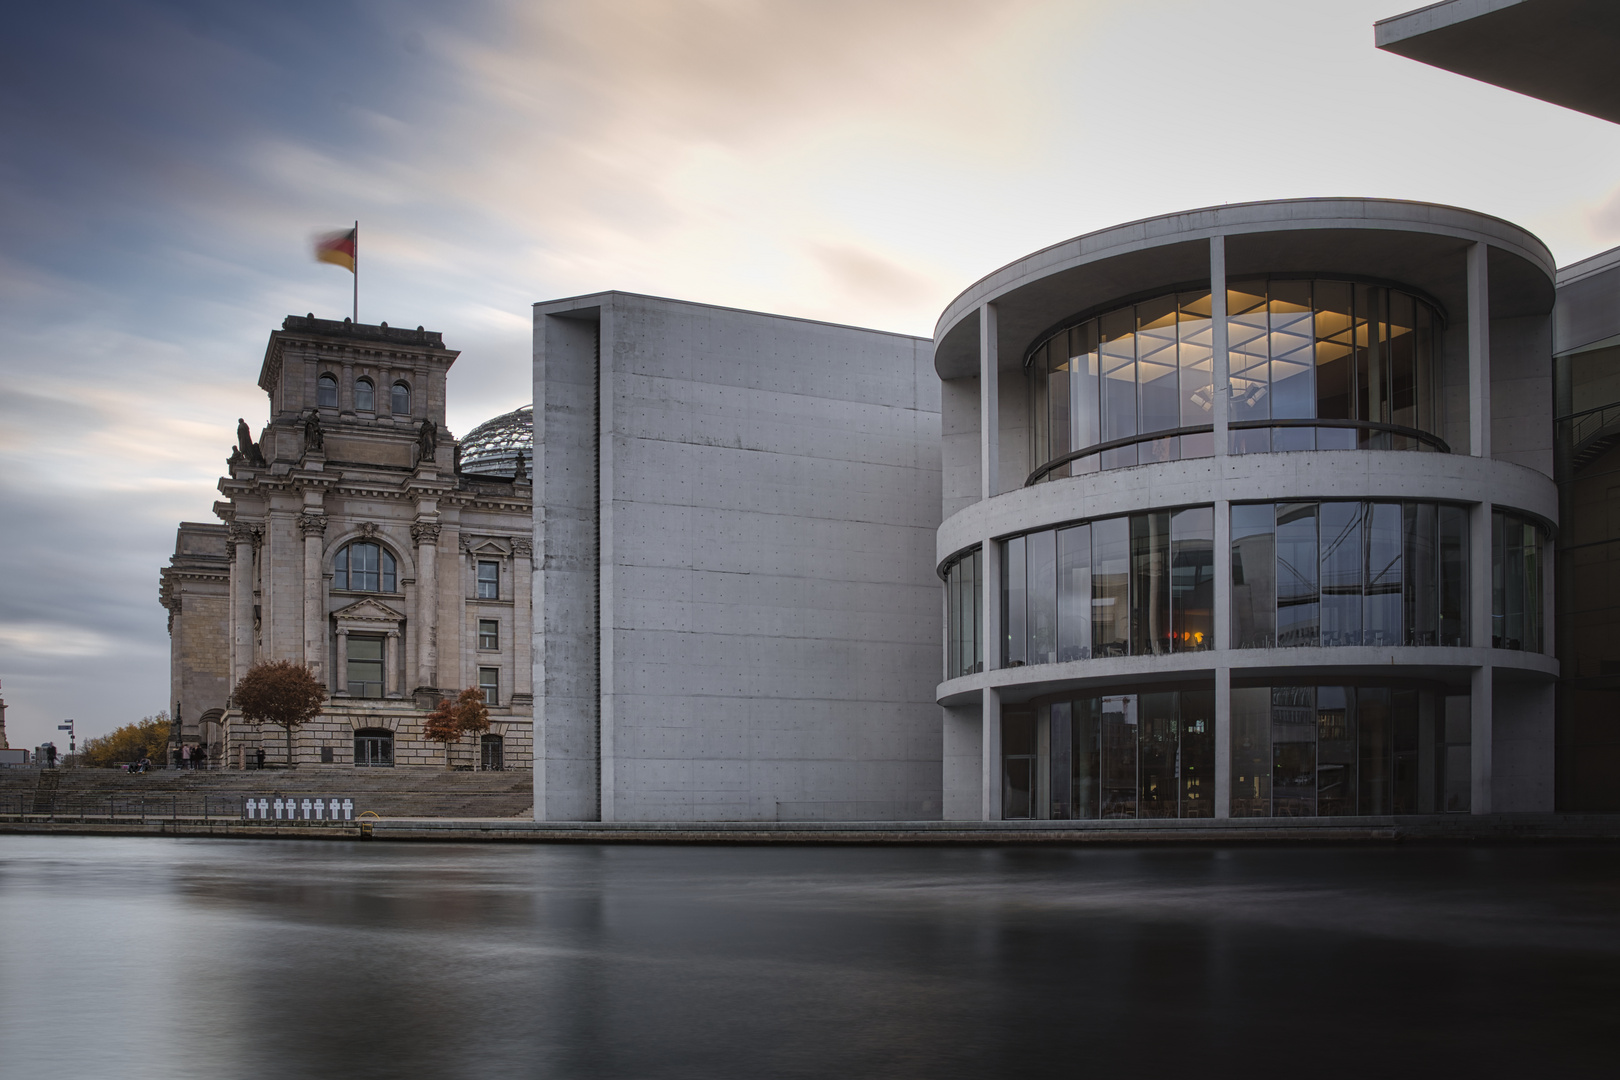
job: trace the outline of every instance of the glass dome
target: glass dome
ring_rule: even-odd
[[[475,427],[460,443],[460,469],[462,473],[513,477],[518,469],[518,457],[522,455],[524,476],[532,476],[533,444],[534,440],[532,404],[491,419]]]

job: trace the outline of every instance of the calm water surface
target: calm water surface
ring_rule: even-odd
[[[37,1078],[587,1077],[1384,1076],[1424,1068],[1434,1075],[1620,1075],[1620,848],[1492,848],[981,850],[477,846],[0,836],[0,1076]]]

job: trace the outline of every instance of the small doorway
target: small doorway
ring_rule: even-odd
[[[480,743],[481,755],[481,769],[485,771],[502,771],[504,767],[504,741],[503,736],[496,734],[486,734],[481,737]]]
[[[354,741],[354,764],[358,767],[392,767],[394,763],[394,734],[386,729],[364,729],[357,732]]]

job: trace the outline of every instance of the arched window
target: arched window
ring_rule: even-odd
[[[359,411],[375,411],[375,392],[373,383],[367,378],[361,378],[356,381],[355,388],[355,408]]]
[[[317,383],[317,406],[323,408],[338,408],[338,384],[336,378],[330,375],[321,375]]]
[[[362,729],[355,732],[354,743],[354,764],[358,767],[392,767],[394,763],[394,733],[386,729]]]
[[[486,771],[500,771],[504,769],[504,741],[502,736],[498,734],[486,734],[481,737],[480,743],[481,753],[481,768]]]
[[[408,416],[411,410],[410,389],[407,383],[401,381],[393,384],[391,395],[391,411],[394,416]]]
[[[334,563],[333,589],[391,593],[396,592],[397,572],[395,559],[390,552],[373,542],[355,542],[338,551]]]

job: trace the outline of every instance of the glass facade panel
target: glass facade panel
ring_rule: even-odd
[[[1002,716],[1002,743],[1004,768],[1003,785],[1003,819],[1027,819],[1034,816],[1035,771],[1038,759],[1036,742],[1035,717],[1032,712],[1008,711]]]
[[[1386,815],[1393,812],[1392,767],[1392,731],[1389,688],[1362,688],[1358,694],[1357,734],[1359,749],[1359,812],[1364,815]]]
[[[1173,818],[1178,816],[1179,787],[1178,768],[1180,761],[1177,716],[1178,695],[1174,693],[1146,693],[1138,695],[1139,767],[1138,815],[1142,818]]]
[[[1543,590],[1543,539],[1540,527],[1526,518],[1507,512],[1495,511],[1492,517],[1492,648],[1542,652]]]
[[[1271,740],[1271,690],[1266,687],[1233,687],[1230,693],[1231,712],[1230,813],[1233,817],[1270,817],[1272,763]]]
[[[1369,503],[1366,509],[1366,592],[1364,608],[1364,644],[1378,646],[1403,644],[1402,631],[1404,580],[1402,509],[1399,503]]]
[[[1093,559],[1092,582],[1092,648],[1094,656],[1124,656],[1129,652],[1129,624],[1130,534],[1128,518],[1114,518],[1093,522],[1091,526]]]
[[[1009,539],[1002,544],[1002,586],[1003,666],[1024,666],[1027,662],[1026,537],[1018,536]]]
[[[1135,818],[1137,814],[1137,735],[1138,731],[1137,700],[1134,695],[1119,695],[1100,698],[1101,718],[1101,818]]]
[[[1174,428],[1180,425],[1180,391],[1177,353],[1178,333],[1178,310],[1175,296],[1171,295],[1137,305],[1138,327],[1137,343],[1138,357],[1137,371],[1139,414],[1137,431],[1144,433]],[[1180,456],[1178,439],[1171,437],[1141,444],[1139,449],[1141,462],[1172,460]]]
[[[1276,511],[1277,647],[1298,647],[1318,644],[1319,626],[1317,504],[1311,503],[1277,504]]]
[[[1057,531],[1057,568],[1058,658],[1060,662],[1089,659],[1091,655],[1092,567],[1091,532],[1089,526],[1082,525]]]
[[[1174,512],[1171,516],[1171,565],[1170,574],[1172,647],[1177,652],[1200,651],[1213,648],[1214,574],[1214,516],[1212,507],[1197,507]]]
[[[1272,626],[1277,646],[1462,645],[1467,642],[1468,546],[1466,509],[1439,504],[1327,502],[1279,504],[1241,504],[1232,506],[1232,632],[1234,648],[1272,648]]]
[[[1026,535],[1026,612],[1028,639],[1025,661],[1030,664],[1047,664],[1056,661],[1057,614],[1056,535],[1051,529]]]
[[[1170,515],[1164,512],[1133,515],[1130,519],[1131,571],[1131,654],[1136,655],[1163,655],[1171,652],[1170,627]]]
[[[975,549],[946,568],[947,618],[947,653],[946,678],[955,678],[983,670],[983,632],[981,562],[980,550]]]
[[[1231,453],[1321,449],[1428,449],[1415,437],[1353,428],[1286,425],[1244,428],[1250,421],[1323,419],[1390,423],[1434,433],[1438,423],[1440,317],[1428,303],[1400,290],[1328,279],[1262,278],[1228,282],[1228,326],[1230,388]],[[1202,289],[1144,300],[1060,330],[1032,348],[1027,359],[1033,460],[1041,463],[1108,441],[1211,423],[1213,402],[1211,295]],[[1083,458],[1047,473],[1047,478],[1213,453],[1213,434],[1201,433],[1150,439]]]
[[[333,588],[342,590],[395,593],[397,580],[395,559],[388,551],[373,543],[354,543],[340,550],[334,558]]]
[[[1094,697],[1076,700],[1070,707],[1073,729],[1070,742],[1072,757],[1071,769],[1073,800],[1071,808],[1072,817],[1078,819],[1097,819],[1101,813],[1101,755],[1102,699]]]
[[[1355,815],[1357,806],[1357,747],[1355,725],[1354,689],[1340,686],[1317,687],[1316,699],[1317,813],[1321,816]]]
[[[1286,686],[1272,688],[1271,740],[1272,744],[1272,816],[1316,816],[1317,806],[1315,687]]]
[[[1362,641],[1363,545],[1362,503],[1320,503],[1320,533],[1321,645],[1326,646],[1360,645]]]
[[[1037,712],[1043,737],[1035,742],[1036,775],[1046,779],[1045,792],[1038,791],[1030,816],[1054,819],[1214,817],[1214,693],[1207,689],[1180,689],[1134,694],[1087,696],[1040,706]],[[1024,742],[1016,741],[1003,754],[1011,763],[1022,759]],[[1006,764],[1004,775],[1020,774],[1021,765]],[[1023,738],[1003,725],[1003,740]],[[1020,805],[1017,795],[1009,805]]]

